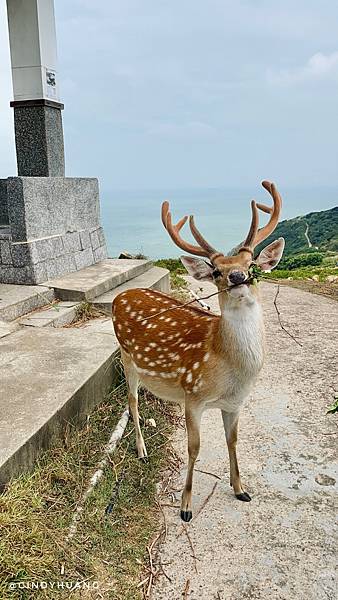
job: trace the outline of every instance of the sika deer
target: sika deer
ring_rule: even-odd
[[[165,228],[177,246],[191,254],[207,258],[207,260],[185,256],[180,257],[188,272],[196,279],[213,282],[217,287],[221,316],[214,315],[192,306],[186,306],[169,296],[159,292],[146,289],[132,289],[117,296],[113,304],[113,319],[115,331],[120,344],[125,373],[129,391],[129,403],[135,426],[138,458],[146,460],[147,454],[139,423],[138,404],[138,387],[140,383],[163,400],[178,402],[184,406],[188,439],[188,470],[181,503],[181,518],[186,522],[192,518],[191,496],[194,464],[200,449],[200,424],[203,411],[209,408],[221,408],[230,463],[230,482],[238,500],[251,501],[250,495],[242,488],[236,454],[237,434],[239,411],[250,391],[262,367],[264,355],[264,328],[258,292],[249,275],[249,268],[254,263],[264,271],[270,270],[278,264],[284,250],[284,239],[280,238],[263,249],[257,258],[253,259],[254,248],[276,228],[281,210],[281,197],[273,184],[265,181],[261,184],[272,195],[273,208],[251,201],[252,221],[247,237],[234,256],[226,256],[212,247],[196,228],[193,217],[190,217],[190,229],[199,246],[192,245],[181,238],[180,231],[188,217],[184,217],[173,226],[168,201],[162,204],[162,220]],[[258,209],[270,214],[269,222],[258,230]]]

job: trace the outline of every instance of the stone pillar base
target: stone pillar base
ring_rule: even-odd
[[[11,101],[11,105],[14,109],[14,116],[16,151],[18,172],[18,176],[64,177],[65,173],[63,132],[62,125],[62,114],[63,104],[47,100]]]
[[[105,259],[107,255],[104,233],[100,223],[98,183],[96,179],[52,177],[15,177],[7,179],[7,193],[0,195],[2,206],[2,214],[8,214],[8,224],[0,228],[0,283],[36,284],[86,267]]]

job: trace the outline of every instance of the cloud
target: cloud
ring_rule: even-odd
[[[334,80],[338,81],[338,50],[327,55],[320,52],[313,55],[303,67],[299,67],[292,69],[283,69],[277,72],[269,70],[267,74],[267,79],[270,84],[284,86],[289,86],[315,82],[321,80],[326,80],[330,81]]]

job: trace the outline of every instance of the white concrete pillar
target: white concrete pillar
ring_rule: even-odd
[[[7,0],[9,34],[12,70],[14,101],[40,99],[44,98],[60,102],[57,66],[56,33],[55,27],[54,4],[53,0]]]
[[[61,111],[64,105],[60,103],[59,82],[57,66],[56,35],[54,9],[54,0],[7,0],[8,21],[14,100],[10,103],[14,110],[15,133],[18,174],[24,176],[64,176],[64,148]]]

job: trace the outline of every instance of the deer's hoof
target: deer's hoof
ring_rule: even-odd
[[[245,502],[249,502],[251,501],[251,497],[250,496],[247,492],[242,492],[244,493],[236,494],[235,494],[237,499]]]
[[[139,460],[145,464],[147,464],[149,461],[147,456],[142,456],[144,457],[139,457]]]
[[[180,516],[181,514],[181,519],[185,522],[189,522],[192,518],[192,511],[185,511],[181,510]]]

